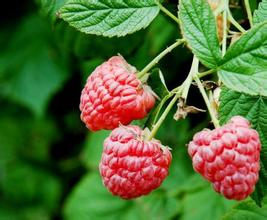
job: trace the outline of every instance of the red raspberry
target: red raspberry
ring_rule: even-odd
[[[136,69],[128,64],[122,56],[114,56],[96,68],[92,74],[88,77],[87,82],[82,92],[80,101],[81,119],[91,131],[96,131],[102,129],[113,129],[117,127],[121,124],[125,125],[129,124],[132,120],[144,118],[154,105],[155,101],[151,91],[147,85],[142,85],[141,81],[135,76]]]
[[[244,199],[254,191],[255,185],[258,179],[260,166],[260,153],[261,145],[259,136],[256,130],[250,128],[250,123],[244,118],[240,116],[234,116],[228,123],[221,127],[213,130],[204,129],[203,131],[197,133],[189,144],[188,150],[189,154],[192,158],[194,170],[199,173],[205,178],[212,183],[215,190],[219,193],[223,194],[226,198],[231,199],[240,200]]]
[[[167,147],[161,145],[160,141],[153,139],[150,141],[143,141],[143,131],[137,126],[130,126],[121,126],[113,130],[108,138],[104,142],[104,148],[99,168],[102,179],[104,184],[113,195],[121,196],[121,198],[128,199],[136,198],[149,193],[153,190],[159,187],[168,174],[168,169],[170,165],[172,157],[170,152]]]

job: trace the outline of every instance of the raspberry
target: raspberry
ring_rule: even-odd
[[[189,143],[188,152],[192,158],[194,170],[199,173],[205,178],[212,183],[216,192],[223,194],[226,198],[231,199],[240,200],[244,199],[254,191],[255,185],[258,179],[258,174],[260,167],[260,153],[261,145],[259,136],[256,130],[250,128],[250,123],[244,118],[240,116],[234,116],[228,123],[221,127],[213,130],[204,129],[204,130],[195,134],[193,140]]]
[[[91,131],[96,131],[102,129],[113,129],[117,127],[121,124],[125,125],[129,124],[132,120],[144,118],[154,105],[155,101],[151,91],[147,85],[142,85],[141,81],[135,76],[136,69],[128,64],[122,56],[114,56],[96,68],[92,74],[88,77],[87,82],[82,92],[80,101],[81,119]]]
[[[136,198],[149,193],[153,190],[159,187],[168,174],[168,169],[170,165],[172,157],[170,152],[167,147],[161,145],[160,141],[153,139],[150,141],[143,141],[143,131],[137,126],[128,125],[130,126],[121,126],[113,130],[108,138],[104,142],[104,148],[99,168],[103,183],[113,195],[121,196],[121,198],[128,199]]]

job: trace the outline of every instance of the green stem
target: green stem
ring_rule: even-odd
[[[249,0],[246,0],[244,1],[246,10],[248,17],[251,28],[253,25],[252,13],[251,10]]]
[[[193,77],[193,75],[197,73],[198,71],[199,62],[197,58],[196,57],[195,55],[193,58],[193,59],[190,71],[187,77],[187,78],[184,82],[182,86],[182,93],[181,97],[186,101],[190,87],[192,83]]]
[[[155,0],[155,2],[158,6],[162,12],[163,12],[172,19],[179,25],[180,25],[180,20],[175,16],[167,9],[157,0]]]
[[[218,119],[216,117],[212,107],[211,108],[211,104],[204,88],[204,87],[201,82],[197,75],[196,76],[195,74],[194,79],[197,84],[201,94],[202,95],[209,112],[213,123],[215,127],[216,128],[220,127]]]
[[[176,94],[168,105],[167,107],[162,114],[159,119],[153,127],[153,128],[148,138],[148,140],[151,140],[156,134],[161,125],[172,108],[178,99],[178,98],[183,97],[186,101],[188,93],[188,92],[193,79],[193,77],[192,77],[194,73],[197,73],[198,69],[198,59],[194,56],[191,68],[189,73],[186,79],[181,86],[180,85],[176,91],[175,90]]]
[[[196,75],[200,78],[204,77],[205,76],[209,75],[215,72],[217,70],[213,69],[208,70],[203,72],[201,72]]]
[[[245,33],[246,31],[233,17],[229,9],[229,6],[227,9],[228,18],[229,20],[240,32]]]
[[[165,55],[169,53],[175,48],[181,44],[185,42],[185,40],[184,39],[180,39],[178,40],[170,46],[168,47],[163,51],[156,57],[146,66],[144,68],[141,72],[137,73],[138,80],[139,79],[140,79],[146,75],[148,71],[156,65]]]
[[[153,127],[153,128],[148,138],[148,140],[151,140],[156,134],[159,128],[163,122],[173,106],[176,102],[180,96],[180,91],[176,93],[176,94],[168,105],[166,109],[164,111],[159,119]]]

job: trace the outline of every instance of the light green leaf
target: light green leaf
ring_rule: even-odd
[[[185,38],[193,52],[199,59],[203,64],[210,68],[216,68],[221,60],[221,52],[217,35],[217,31],[215,18],[207,1],[205,0],[181,0],[179,6],[179,17],[181,21],[181,26],[182,32]]]
[[[253,15],[253,23],[255,24],[260,23],[266,21],[267,21],[267,0],[262,0],[262,2],[260,2],[257,11],[256,9]]]
[[[105,139],[109,136],[110,132],[111,131],[102,130],[97,132],[91,133],[89,133],[86,140],[84,150],[82,154],[85,165],[89,168],[98,169],[98,167],[101,157],[103,149],[103,143]]]
[[[223,216],[222,220],[239,220],[243,219],[250,220],[266,220],[267,218],[267,208],[266,201],[263,206],[264,207],[259,207],[255,204],[253,200],[249,199],[239,203],[235,206],[227,213]]]
[[[190,193],[185,195],[183,202],[183,213],[184,213],[181,218],[181,220],[192,220],[196,219],[215,220],[220,220],[224,213],[233,206],[236,202],[234,201],[225,199],[224,197],[218,194],[211,189],[211,187],[207,187],[199,191]]]
[[[97,174],[89,174],[82,179],[80,183],[76,186],[71,194],[68,199],[64,209],[64,213],[66,220],[85,220],[89,219],[100,220],[111,219],[109,220],[123,219],[119,217],[125,212],[127,212],[128,208],[132,206],[133,203],[130,201],[126,201],[114,196],[110,193],[107,190],[102,184],[100,176]]]
[[[95,0],[69,0],[60,10],[60,17],[66,21],[72,26],[83,32],[89,34],[93,34],[111,37],[116,36],[124,36],[130,34],[148,26],[156,16],[159,11],[159,7],[156,5],[154,0],[146,0],[142,1],[132,0],[118,0],[114,1],[106,0],[99,1]]]
[[[256,26],[247,32],[236,42],[229,48],[224,58],[223,59],[222,64],[219,68],[218,73],[220,78],[227,87],[237,91],[246,93],[252,95],[260,95],[267,96],[267,86],[266,88],[267,80],[267,23],[263,23]]]
[[[229,119],[235,115],[240,115],[246,117],[251,122],[253,127],[257,130],[260,136],[262,146],[261,155],[261,164],[260,177],[255,190],[252,196],[255,201],[260,205],[263,198],[267,193],[267,187],[266,189],[267,181],[267,135],[266,137],[267,131],[267,98],[260,96],[252,96],[230,90],[224,87],[221,92],[220,97],[219,116],[221,124],[226,123]]]

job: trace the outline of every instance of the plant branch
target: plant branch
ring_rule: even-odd
[[[197,73],[194,77],[195,82],[196,82],[201,94],[202,95],[209,112],[210,115],[213,123],[216,129],[217,128],[220,126],[219,123],[218,119],[216,117],[212,107],[211,108],[211,104],[204,88],[204,87],[201,82],[197,75]]]
[[[169,17],[173,20],[179,25],[180,25],[180,20],[167,9],[157,0],[155,0],[155,2],[158,6],[162,12],[163,12]]]
[[[245,33],[246,31],[233,17],[229,9],[229,6],[227,9],[227,13],[229,21],[237,28],[240,32]]]
[[[178,39],[177,41],[170,46],[168,47],[163,51],[156,57],[146,66],[144,68],[141,72],[137,73],[137,78],[140,79],[144,77],[150,69],[154,67],[165,55],[169,53],[175,48],[181,44],[185,42],[185,40],[183,39]]]
[[[249,0],[246,0],[244,1],[246,10],[248,17],[251,28],[253,25],[252,13],[251,10]]]

